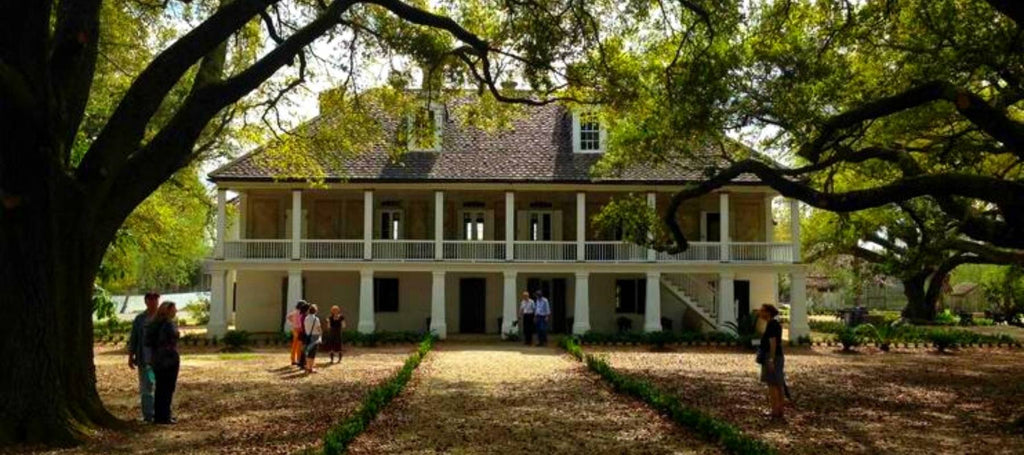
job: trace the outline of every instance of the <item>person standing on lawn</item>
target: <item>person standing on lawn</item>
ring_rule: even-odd
[[[530,297],[528,292],[524,291],[522,294],[522,299],[519,305],[519,318],[522,323],[524,342],[527,346],[531,345],[533,340],[534,326],[535,303]]]
[[[550,302],[543,296],[542,291],[538,290],[535,294],[534,305],[534,311],[535,327],[537,332],[538,340],[537,346],[545,346],[547,342],[547,333],[549,329],[551,314]]]
[[[305,352],[305,368],[308,373],[315,373],[315,359],[318,348],[321,343],[323,334],[321,322],[317,315],[318,310],[316,304],[311,304],[308,308],[306,317],[303,326],[307,341]]]
[[[158,424],[172,424],[177,422],[171,414],[171,406],[176,388],[176,384],[180,367],[180,358],[177,348],[179,333],[175,323],[176,311],[176,303],[169,301],[165,301],[160,306],[153,319],[146,328],[146,343],[151,351],[152,366],[155,378],[155,405],[154,422]]]
[[[776,318],[779,312],[773,304],[763,304],[758,313],[760,319],[765,322],[765,329],[758,348],[757,361],[761,366],[760,380],[768,385],[768,399],[770,411],[770,417],[774,420],[784,421],[784,390],[786,385],[784,368],[785,364],[782,345],[782,325]]]
[[[331,307],[331,311],[328,320],[329,325],[328,329],[328,333],[325,340],[325,347],[330,353],[330,361],[333,365],[336,353],[340,363],[342,356],[342,331],[345,327],[345,319],[339,306],[336,305]]]
[[[144,299],[146,310],[135,317],[132,323],[130,336],[128,344],[129,354],[128,364],[130,369],[137,369],[140,393],[141,411],[145,422],[154,422],[154,407],[155,379],[152,367],[149,349],[145,345],[145,328],[156,314],[160,295],[154,292],[145,293]]]
[[[291,360],[292,365],[298,366],[302,367],[301,359],[304,346],[303,323],[305,316],[305,312],[307,305],[305,301],[301,300],[296,303],[294,309],[288,314],[287,319],[292,331]]]

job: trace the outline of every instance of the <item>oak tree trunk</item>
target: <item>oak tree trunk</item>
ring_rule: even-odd
[[[926,283],[929,275],[919,274],[903,280],[904,292],[907,299],[907,303],[902,313],[903,317],[913,320],[927,321],[931,321],[935,318],[936,310],[936,299],[931,299],[926,291]]]

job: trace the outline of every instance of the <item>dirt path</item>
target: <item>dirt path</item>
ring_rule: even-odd
[[[718,453],[717,449],[697,439],[640,403],[613,393],[600,379],[585,372],[585,367],[552,348],[530,348],[509,344],[479,345],[440,344],[420,367],[408,389],[380,415],[367,432],[358,438],[350,449],[352,453]]]

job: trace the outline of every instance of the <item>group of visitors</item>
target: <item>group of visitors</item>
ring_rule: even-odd
[[[133,321],[129,341],[129,368],[138,370],[141,405],[144,422],[160,424],[172,424],[177,422],[171,413],[171,406],[176,386],[180,363],[177,345],[179,334],[175,321],[177,309],[174,302],[166,301],[158,305],[160,295],[152,292],[144,296],[146,310],[138,315]]]
[[[316,373],[315,362],[317,352],[323,347],[330,355],[330,363],[334,364],[336,355],[339,363],[342,358],[342,331],[345,327],[345,319],[339,306],[332,306],[327,318],[328,328],[324,337],[323,321],[317,316],[318,307],[301,299],[286,319],[286,323],[290,325],[293,336],[291,351],[291,361],[293,365],[303,369],[308,373]]]
[[[524,341],[525,345],[529,346],[533,344],[533,335],[536,331],[538,341],[536,346],[543,346],[547,344],[547,336],[551,320],[551,306],[547,298],[544,297],[542,291],[538,290],[533,294],[533,299],[528,291],[523,292],[518,311],[519,315],[519,319],[522,323]]]

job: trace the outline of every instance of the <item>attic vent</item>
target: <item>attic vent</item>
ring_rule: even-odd
[[[529,206],[530,208],[541,209],[547,208],[551,208],[553,207],[552,203],[548,202],[532,202]]]
[[[487,205],[483,202],[477,201],[472,201],[468,202],[465,202],[461,205],[465,208],[483,208]]]

